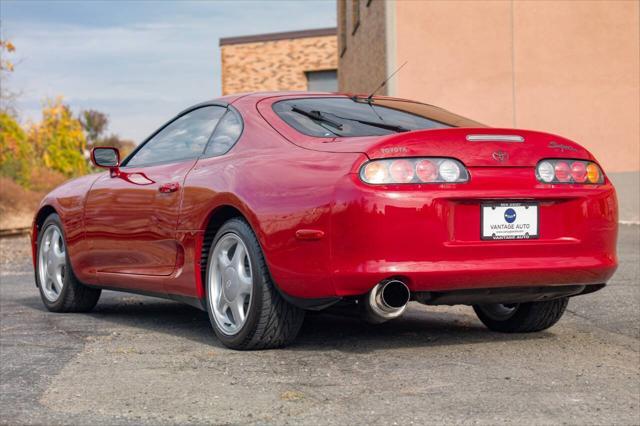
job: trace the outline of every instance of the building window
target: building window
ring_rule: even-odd
[[[321,71],[309,71],[305,72],[307,80],[307,90],[311,91],[330,92],[336,92],[338,89],[337,70],[325,70]]]
[[[352,23],[352,35],[355,34],[360,24],[360,1],[358,0],[352,0],[352,9],[351,13]]]
[[[346,14],[347,10],[346,4],[346,0],[338,0],[338,16],[339,24],[338,28],[339,34],[339,55],[343,56],[346,50],[347,46],[347,36],[346,38],[347,30],[346,26],[347,20]]]

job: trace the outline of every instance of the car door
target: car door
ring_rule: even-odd
[[[176,239],[176,230],[183,194],[185,177],[203,151],[215,127],[227,108],[219,106],[204,106],[181,115],[158,131],[130,156],[120,168],[119,173],[101,175],[88,193],[85,208],[85,236],[89,242],[89,259],[99,283],[109,286],[161,291],[162,285],[158,280],[145,280],[145,277],[157,277],[168,276],[174,271],[180,247]]]

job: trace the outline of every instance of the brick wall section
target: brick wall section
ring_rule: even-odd
[[[337,70],[337,39],[335,35],[328,36],[310,37],[221,45],[222,67],[222,89],[223,95],[236,93],[256,91],[289,90],[307,90],[307,80],[304,71]]]
[[[386,21],[385,5],[383,0],[374,0],[369,2],[365,0],[338,0],[338,28],[339,48],[339,90],[344,92],[361,93],[371,93],[386,77]],[[353,16],[355,6],[359,9],[359,23],[354,33],[354,21]],[[387,87],[383,87],[377,94],[382,95],[387,95]]]

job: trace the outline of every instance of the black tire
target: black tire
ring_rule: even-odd
[[[561,298],[548,301],[523,303],[512,306],[513,312],[501,315],[495,312],[497,307],[510,305],[474,305],[474,310],[479,318],[485,326],[491,330],[506,333],[519,333],[536,332],[544,330],[556,324],[562,316],[568,304],[568,297]]]
[[[217,243],[225,235],[232,233],[239,237],[246,246],[249,256],[252,272],[252,294],[245,322],[241,329],[234,335],[225,334],[220,328],[216,322],[213,315],[209,292],[209,270],[206,275],[207,301],[207,311],[214,331],[220,341],[226,346],[233,349],[242,350],[270,349],[285,346],[295,339],[303,323],[305,311],[289,303],[280,295],[271,278],[259,243],[251,227],[242,218],[232,218],[225,223],[216,234],[208,254],[207,269],[211,264],[211,258]]]
[[[76,277],[72,269],[69,259],[68,251],[65,248],[65,272],[62,279],[63,285],[58,297],[55,301],[49,300],[44,294],[39,272],[40,264],[40,249],[44,235],[49,227],[56,226],[60,231],[66,247],[66,239],[61,220],[57,214],[53,213],[47,217],[39,231],[38,236],[36,262],[36,283],[39,289],[40,295],[44,305],[49,311],[61,313],[76,312],[89,312],[96,306],[101,294],[101,289],[89,287],[81,283]]]

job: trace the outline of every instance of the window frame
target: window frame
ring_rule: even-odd
[[[244,131],[244,120],[241,113],[234,107],[229,103],[226,108],[227,110],[220,119],[214,128],[207,142],[204,147],[203,151],[198,158],[214,158],[226,155],[234,148],[242,136]],[[228,113],[234,114],[238,117],[240,124],[240,131],[238,135],[235,139],[233,143],[228,150],[223,153],[212,155],[206,155],[207,149],[212,142],[214,136],[220,124],[225,117]]]
[[[221,107],[227,110],[232,107],[230,103],[218,101],[209,101],[189,107],[178,114],[166,122],[138,145],[125,159],[121,161],[120,168],[142,168],[174,163],[178,163],[202,157],[208,144],[220,121],[227,112],[224,112],[222,116],[218,122],[214,127],[202,151],[199,155],[192,157],[180,159],[173,159],[165,161],[139,165],[129,166],[128,163],[141,149],[163,130],[182,117],[199,109],[215,106],[216,107]],[[242,115],[234,108],[240,117],[244,130],[244,122],[242,119]]]

